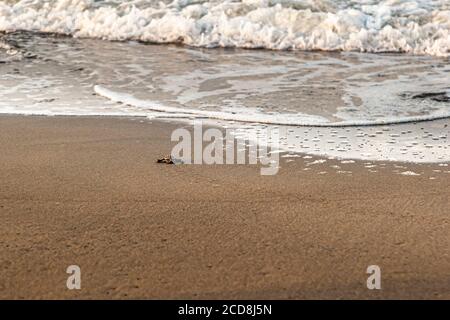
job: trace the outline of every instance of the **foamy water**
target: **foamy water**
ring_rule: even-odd
[[[20,30],[61,33],[75,36],[113,40],[135,40],[160,43],[179,43],[200,47],[228,47],[307,50],[335,50],[371,52],[404,52],[440,56],[448,56],[450,52],[450,3],[446,0],[255,0],[232,1],[180,0],[171,1],[140,0],[110,1],[68,0],[24,0],[20,1],[4,1],[0,3],[0,29],[5,31]]]
[[[152,1],[74,1],[7,1],[0,4],[0,30],[9,30],[0,37],[0,113],[36,115],[113,116],[134,116],[156,119],[186,120],[201,119],[209,124],[233,127],[240,133],[256,137],[267,129],[282,129],[286,133],[278,147],[282,150],[343,159],[406,161],[428,163],[450,161],[449,128],[450,120],[450,65],[448,61],[448,19],[443,19],[450,9],[445,1],[224,1],[181,1],[156,3]],[[250,48],[329,50],[334,52],[243,50],[236,47]],[[149,42],[176,42],[192,46],[148,46]],[[12,32],[18,29],[68,34],[68,37],[31,32]],[[396,54],[390,51],[418,54]],[[123,41],[115,42],[91,38]],[[234,47],[225,49],[208,47]],[[263,139],[258,142],[271,144]]]

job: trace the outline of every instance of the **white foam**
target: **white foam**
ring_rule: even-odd
[[[184,115],[188,115],[201,118],[216,119],[220,120],[246,122],[289,125],[312,125],[323,126],[328,124],[328,120],[322,117],[303,114],[299,114],[287,116],[282,114],[276,115],[272,115],[261,113],[254,109],[250,108],[241,109],[239,113],[231,113],[216,111],[210,111],[184,108],[172,107],[160,104],[156,102],[138,99],[129,94],[116,92],[99,85],[95,85],[94,89],[96,93],[115,102],[122,103],[136,108],[140,110],[164,112],[162,117],[166,117],[167,113],[171,113],[176,116]],[[329,125],[333,125],[331,122]]]
[[[433,137],[449,130],[446,120],[428,123],[425,127],[417,124],[402,124],[388,127],[391,133],[404,132],[408,129],[412,129],[396,138],[394,144],[390,144],[392,138],[385,134],[371,137],[371,133],[377,131],[376,127],[329,128],[325,127],[315,128],[310,130],[300,127],[282,127],[259,125],[236,126],[237,135],[256,142],[261,145],[266,145],[272,148],[293,152],[305,153],[311,155],[326,158],[343,160],[342,163],[354,163],[350,159],[358,160],[424,163],[442,163],[450,161],[450,146],[447,139],[434,140]],[[416,136],[425,130],[430,131],[432,136],[419,140]],[[270,138],[274,133],[281,138],[277,141],[272,142]],[[336,130],[339,135],[346,136],[345,140],[334,137]],[[324,159],[310,163],[313,164],[324,163]],[[376,166],[371,162],[365,164],[371,168]],[[357,132],[364,132],[364,137],[358,137]],[[326,143],[330,139],[334,139],[334,144]],[[410,141],[418,141],[416,145],[411,145]],[[395,166],[399,168],[406,169],[402,166]],[[304,159],[311,158],[305,155]],[[318,142],[317,137],[322,137]]]
[[[201,118],[254,123],[277,125],[319,127],[337,127],[370,126],[405,123],[450,118],[450,113],[444,110],[440,110],[432,115],[407,117],[376,120],[360,120],[332,122],[325,118],[315,115],[311,115],[299,113],[295,114],[265,114],[253,108],[243,108],[238,110],[233,107],[233,113],[182,108],[162,105],[156,102],[138,99],[129,94],[116,92],[99,85],[95,85],[94,89],[96,93],[115,102],[121,103],[140,109],[138,110],[155,111],[167,113],[190,115]]]
[[[47,0],[38,1],[22,0],[0,3],[0,31],[25,30],[69,34],[78,37],[90,37],[111,40],[136,40],[161,43],[181,43],[192,46],[205,47],[228,47],[310,50],[333,50],[375,52],[404,52],[423,55],[450,56],[450,3],[446,0],[367,0],[361,1],[315,0],[252,0],[234,1],[176,0],[170,3],[166,1],[135,1]]]

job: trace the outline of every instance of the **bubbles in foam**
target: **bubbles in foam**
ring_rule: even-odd
[[[192,46],[205,47],[227,47],[311,50],[335,50],[371,52],[403,52],[447,57],[450,53],[450,3],[445,0],[383,0],[349,1],[331,0],[262,0],[224,1],[215,0],[131,1],[49,0],[35,1],[20,0],[0,3],[0,31],[25,30],[69,34],[78,37],[91,37],[112,40],[135,40],[162,43],[181,43]]]

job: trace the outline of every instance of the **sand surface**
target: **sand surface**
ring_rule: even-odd
[[[316,165],[308,165],[308,160],[300,158],[290,162],[282,162],[280,172],[274,176],[260,176],[259,166],[241,165],[215,166],[163,165],[155,163],[157,157],[170,153],[173,143],[169,141],[172,130],[183,125],[143,121],[139,119],[1,116],[0,121],[0,259],[0,298],[87,298],[247,298],[328,298],[450,298],[450,236],[449,229],[450,169],[433,165],[376,164],[378,170],[362,162],[344,165],[332,160]],[[366,289],[366,268],[374,263],[382,269],[382,291]],[[66,267],[73,264],[80,265],[82,274],[82,290],[66,289]],[[331,165],[339,165],[353,174],[339,174]],[[421,176],[405,176],[397,173],[403,171],[421,172]]]

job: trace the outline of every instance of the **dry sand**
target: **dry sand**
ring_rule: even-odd
[[[239,165],[225,166],[163,165],[154,163],[158,157],[169,153],[173,145],[170,141],[171,130],[182,125],[142,121],[137,119],[1,116],[0,121],[0,214],[0,298],[195,298],[444,298],[450,299],[449,174],[432,165],[419,166],[407,165],[408,170],[423,172],[421,176],[404,176],[397,174],[394,164],[388,164],[373,173],[360,162],[344,166],[354,174],[339,174],[330,167],[334,162],[311,166],[311,170],[305,172],[305,158],[282,164],[277,176],[260,176],[259,166]],[[382,272],[382,291],[366,289],[366,267],[373,264],[380,265]],[[72,264],[80,265],[82,273],[82,290],[66,289],[66,267]]]

